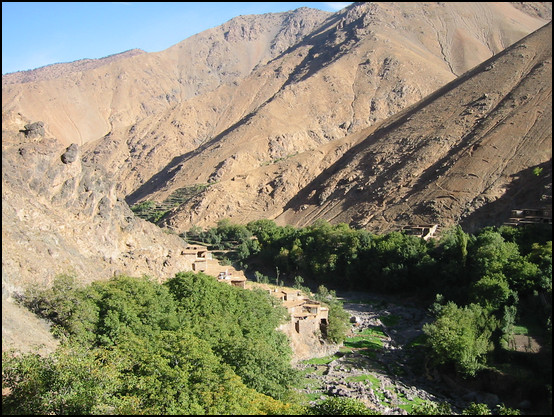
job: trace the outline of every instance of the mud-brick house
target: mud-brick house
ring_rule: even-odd
[[[210,252],[206,246],[200,245],[188,245],[181,253],[181,255],[191,262],[193,271],[200,272],[216,277],[219,282],[223,282],[237,287],[244,288],[246,283],[247,279],[242,272],[238,271],[231,267],[227,267],[226,271],[222,271],[222,267],[217,260],[213,258],[212,252]]]
[[[278,289],[276,288],[274,289],[269,291],[272,296],[277,298],[284,302],[285,301],[290,301],[294,300],[303,299],[305,298],[300,290],[287,288],[282,288]]]
[[[234,275],[230,272],[227,270],[219,273],[217,279],[218,277],[218,282],[222,282],[241,288],[245,288],[246,283],[247,279],[244,275]]]
[[[432,238],[436,238],[437,234],[438,224],[431,224],[427,225],[405,226],[402,230],[405,234],[420,237],[426,241]]]
[[[287,310],[290,316],[290,322],[284,325],[299,334],[310,335],[318,331],[324,334],[327,330],[329,309],[319,302],[307,298],[300,290],[282,288],[280,289],[271,289],[267,291],[274,297],[280,299],[283,305]]]
[[[198,245],[188,245],[183,251],[182,249],[181,255],[191,262],[193,271],[198,272],[205,272],[208,267],[208,261],[213,260],[212,254],[206,246]]]
[[[302,309],[300,312],[291,314],[291,318],[294,323],[295,331],[298,333],[306,333],[306,334],[315,332],[319,330],[322,334],[326,334],[328,322],[328,316],[329,310],[318,302],[313,300],[305,299],[303,304],[301,305]]]
[[[503,223],[506,225],[515,226],[522,226],[534,224],[552,224],[552,208],[532,208],[530,209],[515,209],[511,210],[511,216],[508,222]]]
[[[303,306],[305,302],[304,300],[300,299],[296,299],[294,300],[290,300],[282,301],[282,305],[285,307],[291,316],[295,315],[295,314],[299,315],[303,313]]]

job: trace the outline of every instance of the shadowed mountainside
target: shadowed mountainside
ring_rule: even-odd
[[[46,130],[64,143],[85,144],[83,151],[89,161],[104,167],[131,204],[146,199],[161,201],[180,188],[245,175],[245,171],[323,145],[386,119],[544,24],[549,9],[533,2],[522,10],[509,3],[356,3],[334,14],[305,8],[285,13],[238,17],[221,26],[198,34],[162,52],[124,57],[93,69],[74,72],[71,64],[59,64],[68,68],[67,75],[20,84],[8,83],[17,74],[10,74],[3,83],[3,126],[20,129],[28,122],[44,120]]]
[[[162,201],[178,188],[198,184],[213,183],[244,175],[253,169],[310,149],[319,149],[322,145],[382,121],[421,99],[462,73],[546,23],[522,13],[509,4],[360,3],[332,15],[311,34],[281,56],[260,67],[238,85],[238,95],[221,87],[211,97],[200,97],[165,113],[163,117],[138,125],[130,135],[112,135],[96,147],[98,163],[108,157],[111,166],[123,167],[114,173],[130,204],[147,199]],[[116,164],[114,155],[121,155]]]
[[[220,218],[227,217],[243,222],[258,218],[278,218],[280,222],[301,225],[323,218],[383,231],[405,224],[437,222],[444,225],[459,221],[477,209],[499,198],[511,180],[504,178],[548,160],[550,154],[551,110],[548,106],[551,82],[549,74],[551,43],[547,26],[534,43],[525,46],[507,56],[500,54],[418,103],[418,108],[435,103],[407,122],[408,112],[401,113],[358,133],[324,143],[315,143],[305,152],[297,148],[259,162],[253,158],[263,152],[265,136],[256,141],[248,134],[256,115],[237,128],[244,142],[235,141],[232,130],[206,146],[177,158],[130,197],[160,196],[158,202],[168,197],[179,185],[200,183],[211,184],[203,192],[172,213],[166,223],[179,230],[195,225],[212,225]],[[504,151],[492,159],[488,154],[479,159],[461,159],[456,171],[444,169],[458,160],[463,152],[472,153],[472,147],[479,148],[483,135],[497,135],[495,142],[505,136],[520,144],[521,150],[518,154],[504,145],[492,144]],[[323,178],[338,167],[351,167],[361,160],[360,147],[356,147],[327,172],[322,172],[341,157],[350,146],[369,136],[363,146],[376,142],[365,153],[373,154],[363,165],[333,181],[323,184]],[[454,181],[452,196],[445,191],[421,194],[421,186],[443,187],[444,180]],[[501,222],[509,216],[510,207],[504,207],[501,213],[495,213],[495,223]],[[221,158],[227,148],[230,155],[216,165],[210,162],[210,156]],[[510,165],[509,172],[492,174],[497,165]],[[445,204],[449,200],[455,201],[459,193],[467,193],[457,204]],[[541,189],[548,186],[549,179],[537,178]],[[482,178],[478,186],[470,185],[467,178]],[[407,200],[401,204],[388,204],[390,199]],[[448,92],[460,83],[465,85],[454,92]],[[408,161],[421,161],[417,171],[413,170],[415,163]],[[318,183],[300,192],[312,180]],[[282,207],[295,208],[281,215]],[[529,204],[540,204],[540,198],[530,200]],[[490,215],[470,227],[478,227]],[[458,177],[467,177],[464,186]],[[215,169],[209,173],[206,168],[214,165]],[[415,206],[413,198],[417,195],[419,199]],[[390,130],[394,135],[383,135]],[[533,158],[527,155],[533,149]],[[379,133],[370,135],[375,128]]]
[[[342,158],[291,200],[280,219],[287,223],[303,225],[317,218],[325,218],[334,222],[347,222],[373,230],[386,231],[405,225],[437,223],[444,226],[460,223],[468,230],[472,231],[485,225],[500,224],[508,219],[511,208],[549,206],[551,202],[552,113],[552,28],[549,24],[447,85],[414,106],[400,113],[348,151]],[[540,175],[532,175],[533,168],[540,168]]]

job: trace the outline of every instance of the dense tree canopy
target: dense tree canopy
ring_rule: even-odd
[[[478,370],[482,368],[485,362],[487,352],[492,348],[490,336],[496,328],[496,322],[489,317],[484,309],[477,304],[473,304],[463,307],[459,307],[452,301],[443,306],[437,306],[436,321],[425,325],[423,329],[428,336],[428,342],[433,350],[435,360],[441,363],[453,362],[461,373],[465,375],[474,376]]]
[[[181,326],[188,328],[198,337],[208,342],[214,351],[229,364],[248,386],[266,394],[279,398],[285,395],[287,386],[295,379],[289,364],[292,353],[285,335],[275,330],[286,318],[286,311],[275,298],[261,291],[246,291],[227,285],[223,285],[206,274],[180,273],[175,277],[164,284],[177,302]]]
[[[274,298],[261,291],[247,291],[221,283],[205,274],[180,273],[162,285],[148,278],[117,277],[107,282],[97,282],[85,287],[77,287],[68,276],[59,277],[52,289],[40,292],[27,303],[36,311],[51,318],[66,342],[61,350],[48,358],[31,355],[3,357],[3,385],[12,391],[4,406],[10,411],[25,413],[64,413],[87,414],[103,411],[148,414],[228,414],[293,413],[293,407],[275,399],[286,398],[296,375],[290,366],[291,350],[284,334],[276,330],[286,316],[286,310],[277,304]]]
[[[395,232],[377,236],[363,230],[355,230],[344,224],[332,225],[322,220],[304,228],[280,227],[270,220],[259,220],[242,227],[253,233],[247,240],[258,242],[255,250],[252,245],[248,255],[240,260],[247,264],[254,255],[266,263],[276,265],[282,276],[294,280],[297,275],[316,285],[322,284],[334,288],[395,294],[415,294],[431,303],[437,294],[441,294],[445,302],[451,301],[436,318],[435,327],[429,327],[430,346],[441,363],[451,361],[459,371],[472,376],[486,361],[486,352],[492,346],[500,347],[509,337],[515,322],[523,314],[551,332],[552,279],[552,249],[550,224],[518,228],[503,226],[499,228],[487,227],[474,235],[466,234],[459,225],[443,231],[439,240],[425,241],[418,237]],[[463,322],[469,326],[460,336],[446,341],[439,338],[452,335],[457,323]],[[242,236],[249,236],[244,230]],[[467,348],[467,354],[461,354]]]
[[[11,414],[364,414],[369,411],[359,402],[333,398],[308,408],[291,404],[291,390],[297,375],[290,366],[291,350],[285,335],[275,330],[288,317],[285,309],[272,297],[263,291],[248,291],[223,284],[202,273],[180,273],[161,285],[153,279],[122,276],[80,287],[70,275],[61,275],[48,290],[32,289],[21,299],[28,308],[52,322],[54,333],[63,340],[60,349],[50,356],[3,353],[3,413]],[[376,235],[341,224],[335,226],[322,221],[306,228],[280,227],[270,220],[259,220],[243,226],[221,221],[215,229],[193,231],[197,238],[215,247],[236,248],[237,260],[245,264],[255,259],[276,270],[276,279],[289,279],[300,289],[307,282],[319,286],[313,297],[329,305],[328,339],[340,344],[348,328],[343,307],[328,287],[395,294],[409,294],[433,301],[434,321],[425,326],[429,356],[437,364],[451,365],[466,378],[478,374],[510,336],[517,320],[523,316],[545,330],[551,342],[552,266],[551,228],[487,228],[472,236],[457,226],[443,232],[440,240],[427,241],[398,232]],[[426,405],[413,413],[441,414],[439,405]],[[477,404],[472,410],[486,415],[487,410]],[[256,270],[254,276],[267,278]]]

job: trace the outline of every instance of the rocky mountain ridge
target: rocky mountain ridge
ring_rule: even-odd
[[[479,8],[471,14],[473,26],[488,27],[482,33],[458,18],[464,6],[453,4],[441,6],[425,2],[422,14],[419,5],[376,3],[361,3],[331,16],[317,30],[287,53],[256,70],[238,85],[238,95],[222,86],[209,97],[203,95],[166,112],[163,116],[145,120],[123,133],[115,133],[93,145],[98,163],[109,159],[109,165],[120,167],[114,174],[131,204],[147,199],[160,201],[168,197],[176,188],[219,181],[245,175],[245,168],[255,168],[343,137],[384,120],[455,78],[452,67],[465,71],[526,34],[521,26],[507,22],[507,17],[518,11],[507,5],[495,6],[486,13]],[[444,51],[458,51],[461,43],[474,52],[456,63],[445,58]],[[452,24],[453,32],[471,33],[460,40],[439,27]],[[488,32],[500,33],[499,39],[485,40]],[[529,15],[521,18],[528,26]],[[487,19],[494,13],[494,20]]]
[[[551,207],[552,107],[552,28],[550,23],[494,57],[488,60],[410,108],[393,117],[359,143],[292,200],[281,218],[288,224],[304,225],[316,218],[325,218],[334,222],[352,222],[357,226],[383,232],[398,229],[400,225],[412,225],[437,223],[446,226],[458,223],[470,232],[489,224],[501,224],[509,218],[510,210],[532,204],[536,207]]]
[[[165,223],[181,231],[193,224],[210,226],[223,217],[229,217],[239,222],[243,222],[261,217],[277,218],[293,196],[338,158],[363,135],[367,136],[373,127],[368,128],[361,136],[346,136],[349,130],[360,131],[362,124],[355,128],[347,122],[333,121],[326,117],[322,128],[321,118],[330,108],[336,113],[352,107],[347,103],[337,107],[332,106],[331,101],[344,102],[345,90],[338,87],[326,89],[319,95],[316,85],[318,75],[336,85],[347,76],[339,67],[339,58],[331,65],[321,65],[321,69],[303,82],[290,82],[257,111],[250,114],[246,122],[238,124],[230,130],[192,151],[175,158],[161,171],[128,197],[129,204],[146,199],[161,201],[169,197],[176,189],[195,184],[210,184],[205,191],[171,214]],[[393,89],[399,79],[391,75],[400,64],[386,65],[379,71],[370,69],[368,73],[376,74],[377,82],[389,86],[385,89],[392,98],[406,96],[403,104],[388,110],[387,117],[410,104],[410,100],[422,96],[401,92],[409,89]],[[293,105],[309,109],[312,101],[323,104],[318,115],[304,119],[305,113]],[[344,58],[344,67],[355,67],[351,59],[361,47],[352,50]],[[355,32],[356,27],[338,24],[345,31]],[[330,100],[324,94],[331,89],[338,95]],[[298,205],[305,208],[308,201],[305,194]],[[317,55],[317,46],[312,46],[309,53]],[[322,49],[329,49],[333,41],[324,43]],[[387,100],[373,100],[374,107]],[[355,14],[347,22],[359,22]],[[392,60],[385,57],[381,62],[391,64]],[[332,78],[324,73],[336,70]],[[373,120],[374,126],[386,116]],[[343,216],[344,221],[351,223],[351,218]],[[307,99],[303,100],[301,95],[305,90]],[[314,127],[306,132],[311,122]],[[287,223],[287,217],[281,216],[282,220]],[[402,153],[402,148],[394,151]],[[210,172],[206,167],[213,167]]]
[[[232,84],[246,75],[258,64],[262,64],[278,55],[308,33],[330,13],[314,9],[303,8],[292,12],[253,16],[240,16],[222,25],[193,36],[163,51],[155,53],[125,54],[110,60],[97,60],[92,62],[61,64],[54,68],[64,72],[52,79],[50,72],[52,67],[34,71],[36,82],[16,82],[25,78],[25,73],[14,73],[2,77],[3,126],[8,123],[17,128],[22,128],[20,118],[30,121],[43,120],[49,133],[65,144],[76,143],[80,145],[101,138],[113,130],[130,126],[148,116],[159,113],[182,101],[209,92],[223,84]]]
[[[47,65],[39,68],[5,74],[2,77],[2,84],[20,84],[34,82],[44,81],[66,76],[70,73],[88,71],[119,60],[129,58],[138,55],[147,53],[140,49],[132,49],[124,52],[114,54],[98,59],[83,59],[67,63],[59,63]]]

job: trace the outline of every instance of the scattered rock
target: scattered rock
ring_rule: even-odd
[[[470,402],[485,403],[493,407],[501,401],[495,394],[475,391],[462,396],[462,391],[457,394],[452,389],[447,396],[443,395],[444,382],[439,378],[433,383],[421,379],[410,369],[410,350],[405,346],[420,334],[423,325],[430,319],[425,311],[412,306],[383,302],[367,304],[350,303],[346,298],[343,306],[351,316],[351,323],[356,323],[355,332],[368,328],[385,328],[379,317],[392,315],[400,318],[396,324],[387,327],[388,331],[382,341],[384,347],[371,358],[355,350],[335,359],[326,365],[326,372],[316,367],[308,376],[310,380],[319,381],[319,389],[311,388],[309,393],[322,393],[322,399],[325,395],[354,398],[365,403],[373,410],[385,415],[407,415],[406,411],[398,406],[417,399],[436,402],[446,402],[450,404],[454,414],[467,407]],[[356,378],[370,374],[373,378],[358,380]],[[298,369],[308,369],[300,363],[299,362]],[[375,383],[375,377],[379,382]]]
[[[352,316],[350,319],[350,323],[356,324],[360,324],[361,320],[362,321],[359,317],[356,316]]]
[[[65,164],[70,164],[74,162],[78,157],[79,153],[79,149],[78,144],[74,143],[69,146],[61,157],[62,162]]]
[[[39,137],[44,137],[45,133],[44,124],[44,122],[40,121],[36,121],[38,122],[31,123],[24,126],[24,130],[22,130],[25,136],[26,137],[31,139]]]

